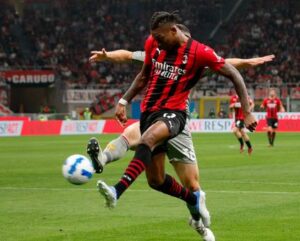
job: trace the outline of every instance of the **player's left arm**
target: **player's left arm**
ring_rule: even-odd
[[[235,67],[228,63],[222,58],[216,54],[214,50],[207,46],[202,45],[197,52],[197,58],[199,66],[208,66],[208,67],[231,80],[235,88],[236,92],[239,97],[241,104],[242,110],[245,117],[244,121],[246,126],[250,131],[254,131],[256,127],[257,123],[255,118],[253,114],[251,114],[251,110],[250,108],[247,90],[243,78],[239,72]]]
[[[253,111],[254,109],[254,105],[255,107],[254,101],[251,99],[249,99],[250,110]]]
[[[262,64],[273,61],[273,60],[275,57],[275,55],[271,54],[273,55],[268,55],[260,57],[246,59],[236,58],[226,58],[225,61],[233,66],[238,69],[242,69],[246,68],[255,67]]]
[[[230,64],[225,62],[223,66],[219,69],[216,71],[218,72],[222,75],[230,79],[232,82],[239,97],[244,115],[245,117],[245,124],[247,128],[251,131],[254,131],[256,127],[257,123],[255,117],[251,114],[251,110],[248,98],[247,90],[243,79],[238,70]]]
[[[285,112],[285,109],[281,101],[280,100],[279,111],[280,112]]]

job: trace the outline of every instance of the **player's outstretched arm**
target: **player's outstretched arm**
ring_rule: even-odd
[[[246,59],[234,58],[226,58],[225,61],[230,64],[234,66],[235,68],[240,69],[248,68],[253,67],[269,62],[273,61],[273,60],[275,57],[275,55],[271,54],[273,55],[268,55],[260,57]]]
[[[226,63],[217,71],[221,74],[227,77],[233,82],[236,92],[238,95],[240,99],[243,111],[245,118],[245,124],[247,128],[251,131],[254,131],[256,127],[257,123],[254,116],[251,113],[251,111],[249,103],[248,96],[246,88],[244,81],[242,77],[236,68],[231,65],[231,64]]]
[[[126,50],[121,49],[113,51],[109,51],[107,52],[104,47],[101,51],[91,51],[91,55],[89,59],[90,62],[95,62],[108,61],[120,63],[123,62],[127,62],[132,60],[132,56],[133,52]]]

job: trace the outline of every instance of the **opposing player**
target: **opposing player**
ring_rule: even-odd
[[[116,115],[121,123],[125,123],[127,119],[125,112],[125,107],[128,102],[148,84],[147,92],[142,104],[142,114],[140,123],[142,136],[140,143],[137,147],[135,157],[129,165],[120,181],[114,187],[110,187],[100,180],[98,183],[99,187],[108,202],[113,204],[140,174],[145,169],[149,185],[153,188],[165,193],[182,199],[187,202],[190,211],[192,216],[192,225],[197,231],[200,226],[200,213],[199,192],[193,193],[183,187],[175,181],[175,179],[164,173],[164,145],[165,141],[177,135],[183,129],[186,118],[185,107],[189,92],[200,76],[206,65],[228,77],[232,80],[240,97],[245,116],[245,120],[246,126],[251,130],[255,130],[256,122],[250,112],[246,94],[246,89],[242,78],[239,74],[231,65],[224,63],[224,60],[216,55],[210,48],[188,38],[176,27],[177,17],[173,14],[163,12],[159,12],[153,15],[151,23],[151,35],[145,43],[146,57],[142,70],[137,76],[130,88],[125,94],[116,108]]]
[[[230,104],[229,106],[230,108],[233,112],[235,123],[235,127],[233,128],[233,132],[240,144],[240,152],[242,153],[244,150],[244,142],[245,142],[248,148],[248,154],[250,155],[253,151],[249,136],[248,135],[245,131],[244,116],[241,108],[241,104],[238,95],[234,94],[236,95],[231,96],[230,100]],[[249,97],[249,104],[251,111],[253,110],[254,106],[253,100]]]
[[[267,130],[267,134],[270,148],[274,146],[275,137],[276,135],[276,131],[278,127],[278,112],[285,112],[285,110],[281,101],[277,96],[276,92],[277,91],[273,88],[269,90],[269,97],[265,98],[262,103],[261,106],[267,113],[266,117],[268,129]]]

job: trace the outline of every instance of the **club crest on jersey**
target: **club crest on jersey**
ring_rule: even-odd
[[[182,62],[183,64],[187,64],[188,60],[188,55],[186,53],[183,57],[183,61]]]

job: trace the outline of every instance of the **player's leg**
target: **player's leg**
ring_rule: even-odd
[[[271,145],[274,146],[274,143],[276,135],[276,130],[278,126],[278,121],[277,119],[273,119],[272,122],[272,127],[271,125],[272,130],[271,141]]]
[[[272,141],[273,131],[272,124],[272,120],[271,118],[267,118],[267,133],[269,145],[271,147],[273,146]]]
[[[250,156],[253,151],[252,145],[250,141],[250,139],[248,135],[243,128],[242,130],[241,128],[241,132],[243,139],[247,146],[248,150],[248,153]]]
[[[200,191],[200,187],[198,181],[198,170],[197,165],[191,164],[176,163],[174,166],[177,173],[180,178],[182,183],[186,183],[188,185],[194,184],[193,188],[195,192],[186,187],[184,187],[177,182],[174,178],[167,174],[165,174],[164,166],[165,160],[165,153],[158,153],[153,156],[152,162],[146,169],[146,174],[148,182],[151,187],[156,190],[177,198],[184,200],[190,208],[190,212],[192,216],[189,223],[191,227],[195,230],[201,235],[204,240],[211,241],[215,240],[214,234],[212,232],[209,228],[210,220],[204,219],[202,217],[204,210],[206,210],[205,217],[210,216],[205,206],[205,192]],[[188,176],[193,176],[189,181]],[[199,215],[201,209],[201,219],[200,219]],[[204,220],[206,222],[204,225]],[[193,212],[192,214],[191,209]]]
[[[233,128],[233,132],[240,144],[240,152],[243,152],[244,148],[244,143],[241,132],[240,131],[240,120],[237,120],[235,123],[235,127]]]
[[[114,190],[116,199],[120,198],[122,194],[135,180],[146,168],[152,170],[153,168],[153,172],[147,170],[147,176],[151,187],[170,195],[180,197],[191,205],[196,205],[197,198],[189,190],[184,188],[168,175],[164,175],[164,169],[163,160],[161,160],[159,155],[154,155],[153,157],[155,165],[151,163],[152,155],[152,150],[153,150],[162,143],[169,138],[175,136],[184,128],[186,115],[183,113],[178,112],[176,113],[163,111],[162,113],[153,113],[141,117],[141,132],[143,132],[141,139],[141,143],[137,146],[135,155],[119,182],[112,188]],[[102,185],[100,180],[98,184],[100,191],[104,196],[107,194],[105,190],[101,192]],[[106,198],[108,203],[112,200]],[[185,195],[181,195],[183,191]]]
[[[199,201],[197,201],[199,210],[195,212],[194,219],[199,220],[199,216],[196,215],[200,213],[203,223],[207,228],[210,224],[210,216],[205,203],[205,193],[200,189],[199,178],[199,172],[196,157],[192,140],[191,134],[187,125],[186,125],[185,129],[176,137],[168,141],[168,149],[167,153],[168,157],[174,168],[182,184],[196,195]],[[192,206],[190,211],[195,211]]]
[[[93,163],[95,169],[97,173],[102,172],[105,165],[111,162],[118,160],[124,156],[129,149],[134,149],[139,141],[141,136],[139,126],[139,121],[128,126],[119,137],[109,142],[103,152],[102,151],[97,139],[93,137],[89,141],[87,147],[87,151]]]
[[[132,160],[129,164],[121,178],[114,186],[109,186],[104,182],[100,180],[97,183],[98,188],[100,193],[105,197],[106,201],[106,206],[112,208],[116,206],[117,198],[118,200],[121,196],[130,186],[136,179],[146,168],[151,163],[152,155],[152,151],[156,145],[166,140],[169,136],[169,130],[165,123],[161,121],[157,121],[148,128],[143,134],[141,138],[141,143],[137,147],[134,156]]]

